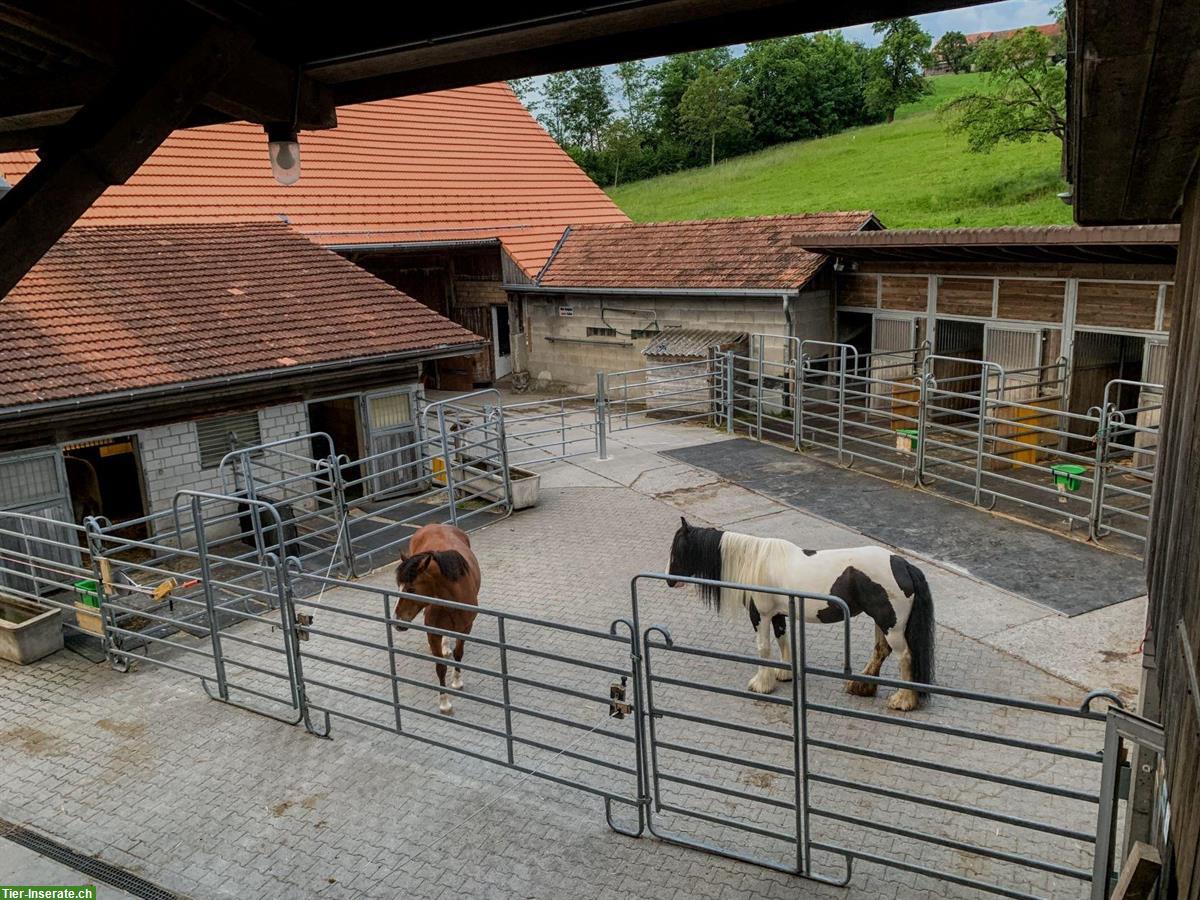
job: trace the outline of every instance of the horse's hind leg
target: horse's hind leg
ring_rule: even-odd
[[[887,633],[887,639],[892,648],[899,654],[900,677],[906,681],[913,681],[913,662],[912,655],[903,631],[898,624]],[[915,691],[905,688],[896,691],[889,699],[887,706],[891,709],[899,711],[908,711],[916,709],[918,705],[918,697]]]
[[[451,688],[462,691],[463,685],[462,670],[457,664],[453,671],[451,682]],[[453,652],[453,657],[456,663],[461,663],[464,652],[465,642],[462,638],[456,640]]]
[[[892,649],[883,630],[877,624],[875,646],[871,657],[863,671],[863,675],[878,676],[883,663],[891,653]],[[858,681],[848,681],[847,686],[847,692],[853,695],[868,697],[876,696],[877,684]]]
[[[777,641],[781,660],[785,663],[791,663],[791,653],[790,642],[787,636],[787,616],[781,613],[772,617],[772,628]],[[791,668],[778,668],[776,672],[778,681],[790,681],[792,677]]]
[[[435,666],[439,683],[443,689],[439,694],[439,712],[448,715],[454,712],[449,694],[445,693],[447,666],[439,661]],[[449,655],[446,651],[449,639],[432,633],[427,633],[431,653],[435,656],[445,657]]]

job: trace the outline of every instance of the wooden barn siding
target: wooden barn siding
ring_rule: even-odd
[[[1078,284],[1077,295],[1076,324],[1080,326],[1093,326],[1153,330],[1155,326],[1158,291],[1158,284],[1095,282],[1082,281]]]
[[[1062,323],[1066,288],[1066,282],[1003,278],[999,281],[998,294],[998,317],[1002,319]]]
[[[879,280],[878,276],[872,275],[841,274],[837,278],[837,304],[845,306],[866,307],[875,308],[878,302]]]
[[[1195,399],[1200,396],[1200,191],[1194,171],[1185,199],[1174,302],[1168,383],[1164,401],[1157,480],[1153,501],[1153,524],[1147,548],[1147,566],[1150,601],[1149,618],[1153,630],[1162,718],[1166,731],[1166,765],[1171,804],[1170,835],[1179,897],[1194,898],[1200,895],[1197,855],[1200,848],[1200,737],[1192,694],[1176,627],[1182,620],[1194,656],[1200,656],[1200,540],[1200,406]]]
[[[990,279],[946,278],[939,278],[937,293],[937,310],[938,314],[984,317],[991,317],[993,306],[993,283]]]
[[[1157,263],[1086,263],[1082,262],[1034,263],[1020,261],[1004,262],[962,262],[929,260],[920,262],[859,261],[855,272],[860,276],[871,274],[923,275],[934,274],[949,276],[978,276],[1012,278],[1050,278],[1054,279],[1079,278],[1106,280],[1169,281],[1174,277],[1174,267]]]
[[[928,309],[928,279],[924,277],[898,276],[882,276],[881,281],[881,308],[896,310],[924,312]]]

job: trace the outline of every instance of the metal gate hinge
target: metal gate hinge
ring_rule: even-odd
[[[297,639],[301,641],[307,641],[311,638],[307,627],[313,625],[314,614],[296,613],[296,631]]]
[[[632,712],[632,707],[626,700],[626,692],[627,676],[622,676],[619,682],[613,682],[610,686],[610,699],[609,714],[611,718],[621,719]]]

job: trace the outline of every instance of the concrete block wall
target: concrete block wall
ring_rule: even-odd
[[[137,432],[149,512],[154,513],[170,510],[177,491],[185,489],[222,492],[220,473],[216,468],[202,469],[195,422],[188,421],[150,427]],[[258,410],[260,433],[264,442],[302,435],[309,431],[307,411],[303,401]]]
[[[648,364],[642,353],[650,338],[630,338],[629,331],[645,328],[656,319],[663,330],[673,327],[786,335],[790,331],[781,298],[714,297],[608,296],[578,294],[562,296],[526,295],[524,323],[526,349],[522,361],[535,387],[585,392],[594,388],[596,372],[641,368]],[[796,336],[829,341],[833,328],[833,311],[829,291],[810,291],[790,303]],[[612,327],[623,333],[615,336],[588,336],[587,328]],[[571,307],[572,316],[559,315],[559,307]],[[612,307],[638,312],[617,312]],[[610,308],[602,318],[602,307]]]

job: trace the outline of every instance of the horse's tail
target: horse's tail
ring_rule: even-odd
[[[933,684],[935,677],[935,621],[933,599],[923,571],[911,563],[906,563],[914,586],[913,603],[905,628],[905,638],[912,656],[912,680],[924,684]],[[928,699],[928,691],[918,691],[918,696],[923,700]]]

